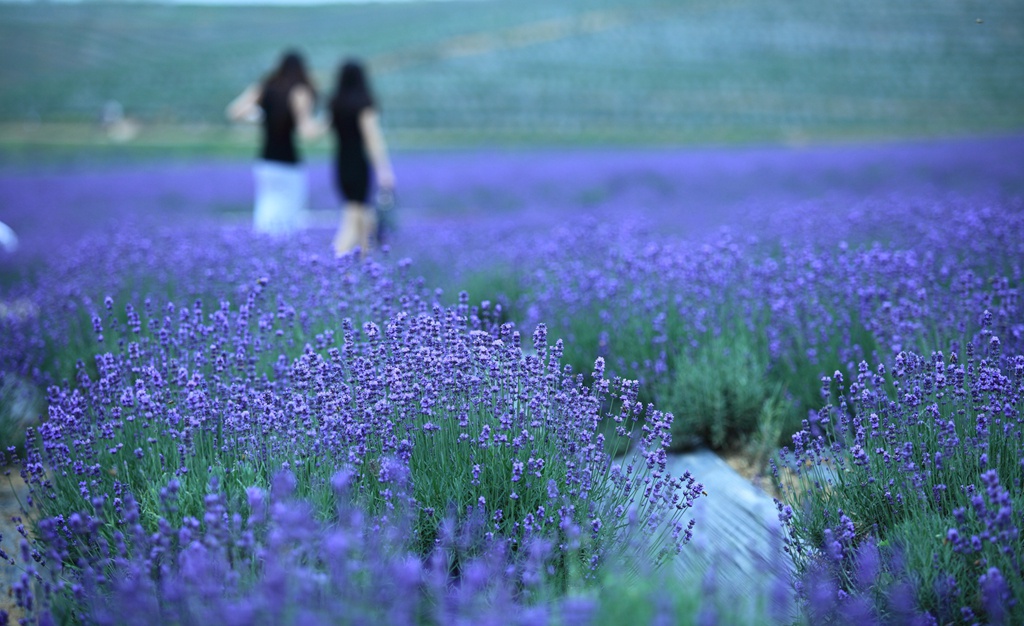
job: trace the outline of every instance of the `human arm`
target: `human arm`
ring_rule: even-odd
[[[289,98],[292,111],[296,121],[296,126],[300,137],[305,140],[312,140],[318,138],[326,132],[326,125],[314,115],[314,96],[311,90],[307,87],[301,85],[292,89]]]
[[[359,114],[359,124],[371,162],[376,172],[378,183],[382,189],[393,189],[395,185],[395,176],[390,161],[387,148],[379,120],[379,115],[371,108],[366,108]]]
[[[259,101],[262,91],[261,86],[254,84],[249,86],[228,105],[225,111],[226,116],[232,121],[238,122],[243,121],[256,121],[261,113],[259,106]]]

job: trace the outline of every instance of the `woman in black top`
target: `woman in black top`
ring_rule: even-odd
[[[341,222],[333,243],[336,254],[340,256],[358,248],[364,253],[369,250],[377,224],[377,219],[371,200],[374,178],[379,189],[389,191],[394,188],[395,180],[380,125],[378,113],[365,71],[361,63],[355,60],[347,60],[339,70],[335,92],[330,102],[331,127],[336,138],[335,181],[344,204]]]
[[[284,54],[277,68],[258,84],[251,85],[228,106],[227,115],[231,120],[259,120],[262,126],[262,145],[259,160],[254,169],[255,184],[254,227],[257,231],[276,234],[288,233],[298,229],[304,224],[307,195],[306,176],[296,144],[296,134],[307,139],[315,137],[319,133],[313,117],[316,92],[307,74],[302,57],[294,50]]]

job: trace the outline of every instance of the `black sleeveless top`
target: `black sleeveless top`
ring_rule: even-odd
[[[291,164],[297,164],[300,160],[295,141],[296,121],[290,106],[290,99],[291,87],[265,85],[259,100],[259,105],[263,111],[263,145],[260,157],[265,160]]]

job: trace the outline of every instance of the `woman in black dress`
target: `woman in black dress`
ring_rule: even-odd
[[[383,191],[393,191],[395,180],[379,120],[379,116],[365,70],[360,62],[348,59],[339,70],[335,92],[330,102],[331,127],[336,138],[335,181],[344,204],[340,226],[333,242],[335,253],[340,256],[358,248],[365,254],[370,248],[377,225],[377,217],[371,200],[374,184]]]
[[[313,116],[317,92],[307,74],[301,54],[288,50],[282,57],[278,67],[259,83],[248,86],[227,108],[227,116],[234,121],[260,121],[263,130],[260,157],[254,169],[255,188],[254,227],[256,231],[274,234],[285,234],[301,228],[305,219],[307,195],[307,181],[296,142],[296,134],[310,140],[320,133]]]

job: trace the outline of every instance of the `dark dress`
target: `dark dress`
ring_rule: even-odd
[[[359,123],[359,117],[365,107],[355,108],[336,101],[332,102],[331,110],[332,118],[331,125],[335,134],[337,146],[335,160],[335,182],[343,198],[347,201],[368,204],[370,199],[371,183],[371,167],[366,153],[365,142]]]
[[[261,158],[265,160],[289,164],[297,164],[300,160],[295,141],[296,120],[291,109],[290,100],[291,87],[267,85],[262,91],[258,103],[263,112],[263,146],[261,152]]]

